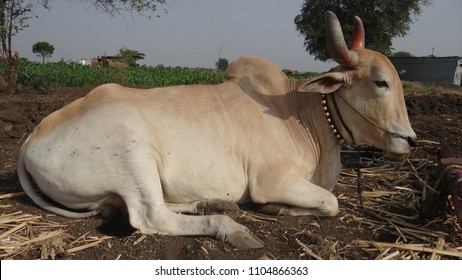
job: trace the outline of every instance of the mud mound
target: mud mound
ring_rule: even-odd
[[[460,114],[462,109],[462,95],[448,94],[431,94],[425,95],[407,94],[406,97],[406,103],[408,110],[408,114],[412,116],[421,115],[432,115],[437,116],[443,114]]]

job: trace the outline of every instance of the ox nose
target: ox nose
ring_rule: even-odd
[[[407,137],[406,139],[409,145],[412,149],[415,149],[417,146],[417,138],[415,137]]]

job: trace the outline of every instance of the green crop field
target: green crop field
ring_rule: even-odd
[[[92,87],[107,83],[117,83],[125,86],[136,87],[159,87],[175,85],[200,84],[217,84],[223,82],[226,78],[225,72],[211,69],[176,67],[166,67],[162,66],[152,67],[128,67],[124,68],[83,66],[75,63],[53,62],[44,64],[30,61],[25,59],[21,59],[18,68],[18,78],[17,82],[18,86],[27,89],[35,89],[48,92],[60,87]],[[289,77],[294,79],[307,78],[312,76],[316,73],[307,73],[305,74],[289,74]],[[4,71],[4,66],[0,67],[0,76]]]
[[[126,86],[141,87],[156,87],[183,84],[214,84],[219,83],[225,80],[225,74],[222,72],[204,69],[194,69],[175,67],[129,67],[120,69],[111,67],[96,67],[84,66],[73,63],[50,63],[42,64],[25,60],[21,60],[18,69],[18,84],[34,88],[65,87],[86,87],[95,86],[107,83],[118,83]]]

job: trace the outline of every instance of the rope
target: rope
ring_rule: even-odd
[[[363,199],[362,194],[363,191],[361,183],[361,166],[362,162],[361,161],[361,156],[360,152],[361,150],[359,144],[357,147],[357,164],[356,168],[357,182],[357,191],[358,201],[361,207],[365,210],[363,203]]]
[[[407,141],[408,139],[409,138],[398,133],[390,131],[380,126],[363,114],[356,109],[353,105],[348,102],[342,94],[338,93],[337,95],[339,95],[344,101],[350,107],[359,115],[370,123],[378,129],[397,137],[404,139]]]

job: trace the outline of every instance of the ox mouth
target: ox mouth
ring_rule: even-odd
[[[403,142],[404,138],[394,138],[394,140],[396,140],[391,143],[386,144],[382,147],[378,146],[371,146],[379,151],[380,151],[389,158],[393,160],[400,160],[400,161],[404,160],[408,158],[412,152],[416,150],[416,146],[414,145],[407,145],[407,142]]]
[[[407,158],[411,152],[415,150],[417,146],[417,138],[408,136],[408,137],[399,134],[395,134],[391,143],[390,149],[385,149],[385,151],[390,158],[395,159],[399,159],[401,160]]]
[[[372,150],[381,151],[385,155],[391,159],[402,160],[408,158],[411,153],[416,150],[417,144],[417,139],[414,137],[405,137],[397,134],[390,137],[381,143],[369,144],[359,144],[359,146],[363,145],[367,147],[372,148]]]

